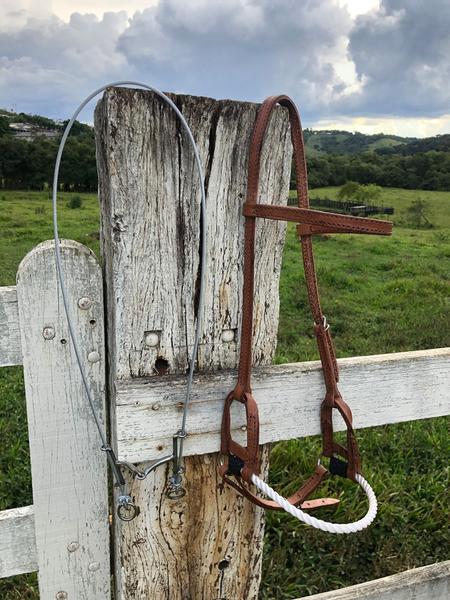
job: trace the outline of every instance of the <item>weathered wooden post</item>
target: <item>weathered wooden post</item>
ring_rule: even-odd
[[[242,204],[245,198],[249,140],[258,107],[254,104],[183,96],[173,96],[194,134],[205,170],[209,226],[207,243],[208,279],[204,314],[196,314],[199,270],[199,195],[193,156],[182,134],[175,115],[151,93],[133,90],[109,89],[97,107],[95,118],[99,172],[108,329],[109,385],[113,431],[121,459],[136,460],[136,456],[120,445],[120,434],[128,428],[121,419],[119,390],[133,379],[186,373],[197,317],[204,323],[196,369],[203,372],[236,367],[241,303],[243,231]],[[142,512],[132,523],[115,523],[115,544],[117,599],[143,599],[239,600],[257,598],[260,576],[264,519],[262,512],[223,485],[218,476],[219,457],[216,453],[185,458],[187,495],[176,502],[165,497],[169,469],[162,467],[145,481],[128,481]],[[285,226],[282,222],[258,220],[254,356],[255,364],[270,364],[275,351],[279,309],[278,286]],[[288,119],[283,109],[277,110],[267,136],[262,168],[260,201],[271,203],[287,197],[291,157]],[[138,455],[145,459],[168,452],[174,430],[165,425],[165,403],[142,408],[141,420],[157,420],[165,441],[156,448],[142,448]],[[171,403],[171,381],[169,377],[164,402]]]

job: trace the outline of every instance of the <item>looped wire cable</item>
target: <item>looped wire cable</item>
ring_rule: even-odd
[[[281,496],[266,483],[254,474],[251,477],[252,483],[264,494],[281,506],[285,511],[306,524],[326,532],[336,534],[348,534],[360,531],[368,527],[375,518],[377,511],[377,502],[375,494],[369,483],[360,474],[356,474],[355,478],[357,482],[364,491],[369,501],[369,507],[365,516],[361,519],[355,522],[344,524],[340,524],[329,522],[313,517],[290,503],[285,498]]]
[[[125,491],[125,481],[119,467],[119,463],[112,448],[107,441],[95,407],[95,400],[91,389],[79,346],[71,313],[61,258],[57,206],[57,197],[60,166],[64,148],[68,137],[74,123],[80,113],[90,101],[109,87],[130,86],[146,89],[154,93],[166,103],[176,114],[187,136],[193,151],[200,185],[201,203],[201,242],[199,299],[197,311],[197,319],[194,340],[187,379],[187,383],[180,429],[173,435],[179,442],[174,447],[174,453],[163,462],[173,460],[174,468],[171,479],[172,493],[174,486],[181,490],[181,475],[183,470],[181,464],[183,452],[183,441],[187,434],[186,429],[186,424],[195,364],[200,337],[201,315],[203,311],[206,267],[206,234],[207,230],[206,199],[203,171],[198,150],[191,131],[182,113],[171,99],[161,91],[149,85],[139,82],[125,80],[106,84],[97,89],[84,99],[75,111],[66,126],[60,142],[54,168],[52,198],[53,225],[55,245],[55,256],[57,276],[62,296],[70,337],[90,408],[101,442],[100,449],[106,452],[115,482],[115,486],[120,488],[119,504],[118,509],[119,517],[125,520],[130,520],[139,513],[139,509],[133,505],[130,497]],[[132,507],[131,516],[124,514],[124,508]]]

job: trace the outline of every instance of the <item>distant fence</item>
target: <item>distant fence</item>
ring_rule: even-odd
[[[331,208],[335,211],[357,215],[364,215],[364,216],[376,214],[394,215],[394,207],[383,207],[372,205],[364,205],[359,202],[333,200],[326,198],[310,198],[310,204],[314,207],[320,207]],[[296,204],[296,198],[290,198],[288,204]]]

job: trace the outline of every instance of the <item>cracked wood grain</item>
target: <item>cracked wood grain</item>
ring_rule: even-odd
[[[199,269],[199,230],[200,214],[198,185],[193,156],[173,114],[152,93],[111,88],[97,107],[95,118],[102,218],[102,236],[107,300],[111,404],[115,413],[115,387],[136,377],[153,377],[163,370],[173,374],[186,373],[197,318],[202,319],[202,338],[196,366],[201,373],[236,367],[239,347],[238,332],[241,322],[243,230],[242,206],[246,190],[248,145],[258,105],[185,96],[172,96],[187,120],[197,142],[206,177],[209,228],[207,234],[208,268],[204,314],[196,315]],[[187,458],[185,462],[187,495],[176,503],[165,498],[168,469],[163,467],[143,482],[129,482],[137,502],[143,508],[140,516],[129,525],[116,524],[116,578],[118,599],[218,600],[220,589],[225,600],[258,598],[264,521],[262,512],[222,485],[217,476],[219,461],[217,453]],[[285,229],[283,222],[259,221],[257,229],[254,364],[270,364],[275,351],[278,320],[278,286]],[[261,201],[276,202],[287,199],[291,154],[287,116],[282,108],[276,111],[268,132],[262,163]],[[147,333],[158,335],[158,346],[148,346],[145,342]],[[149,418],[163,422],[164,416],[153,410]],[[262,450],[264,470],[268,464],[268,450]],[[113,413],[112,428],[117,428]]]

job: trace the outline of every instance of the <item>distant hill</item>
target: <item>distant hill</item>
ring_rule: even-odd
[[[0,135],[9,134],[18,139],[22,139],[28,141],[32,141],[38,137],[57,138],[62,134],[65,125],[68,121],[58,121],[38,115],[32,115],[24,113],[18,113],[4,109],[0,109]],[[72,127],[72,135],[81,135],[85,134],[92,135],[92,128],[88,125],[77,122]]]
[[[416,138],[408,138],[380,133],[380,134],[367,135],[357,132],[352,132],[336,130],[319,130],[305,129],[304,135],[307,151],[311,156],[323,153],[342,154],[358,154],[362,152],[372,151],[376,151],[387,148],[392,151],[396,151],[401,147],[407,146],[411,143],[418,141]]]
[[[381,133],[368,135],[357,132],[352,132],[337,130],[319,130],[305,129],[304,136],[308,156],[319,156],[323,154],[359,154],[365,152],[375,152],[379,154],[400,154],[404,156],[431,151],[450,152],[450,134],[444,134],[426,138],[403,137]]]
[[[414,139],[400,147],[394,148],[381,148],[376,150],[381,154],[395,154],[412,155],[431,151],[440,152],[450,152],[450,134],[442,134],[431,137],[418,139]]]

